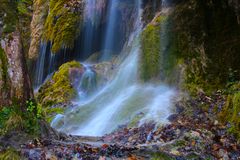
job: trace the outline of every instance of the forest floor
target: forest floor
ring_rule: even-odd
[[[163,126],[156,127],[154,123],[145,124],[137,128],[128,128],[124,126],[121,127],[113,133],[100,137],[90,137],[68,136],[62,134],[58,140],[44,138],[42,139],[37,139],[21,144],[18,150],[22,156],[32,160],[43,159],[43,160],[48,159],[52,160],[61,159],[74,159],[93,160],[98,159],[102,160],[109,159],[116,160],[120,159],[133,160],[151,159],[162,160],[175,159],[179,160],[190,159],[212,159],[235,160],[240,159],[240,147],[235,138],[227,133],[227,127],[217,121],[214,114],[211,109],[206,110],[200,109],[199,104],[205,103],[209,105],[214,104],[222,105],[224,100],[221,96],[217,94],[212,97],[205,96],[203,93],[198,98],[184,103],[180,102],[176,105],[177,109],[177,113],[169,117],[170,123]],[[9,141],[6,137],[4,141]]]

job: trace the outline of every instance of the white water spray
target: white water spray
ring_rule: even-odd
[[[124,124],[130,120],[136,115],[141,112],[145,115],[142,119],[141,123],[152,121],[159,123],[167,123],[167,118],[171,113],[171,107],[172,103],[171,99],[175,94],[174,90],[162,84],[144,84],[138,83],[138,68],[139,54],[141,53],[140,36],[142,30],[141,17],[141,5],[138,0],[138,20],[135,25],[137,27],[131,37],[135,37],[128,43],[131,47],[130,53],[121,53],[124,55],[128,55],[126,59],[121,63],[114,79],[92,97],[86,101],[79,102],[77,107],[67,111],[63,116],[61,115],[57,116],[52,125],[55,128],[66,133],[77,135],[100,136],[111,132],[120,125]]]

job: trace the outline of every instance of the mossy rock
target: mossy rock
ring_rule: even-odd
[[[71,48],[74,46],[74,42],[78,35],[79,35],[80,31],[81,14],[79,13],[80,3],[78,5],[79,8],[75,8],[71,5],[74,3],[69,0],[57,0],[59,1],[54,0],[50,0],[49,11],[49,13],[46,20],[44,29],[43,38],[46,41],[51,41],[53,45],[52,46],[52,51],[53,53],[57,53],[62,47]]]
[[[40,104],[44,107],[50,107],[54,105],[67,103],[77,95],[77,93],[73,85],[73,81],[70,76],[70,71],[71,69],[75,69],[77,70],[79,74],[83,73],[83,67],[79,62],[75,61],[71,61],[62,65],[57,72],[55,72],[51,80],[49,80],[39,89],[39,93],[37,94],[37,98]]]
[[[159,22],[161,19],[165,19],[160,17],[161,18],[156,18],[158,19],[157,24],[155,20],[155,22],[153,22],[146,27],[141,36],[141,44],[142,49],[141,62],[141,69],[140,67],[141,75],[141,79],[144,81],[146,81],[153,78],[158,76],[160,71],[160,61],[161,57],[160,50],[160,32],[161,26]]]
[[[171,11],[169,11],[165,13],[159,13],[152,21],[152,22],[147,25],[143,32],[141,36],[141,48],[142,52],[141,57],[140,74],[141,80],[145,81],[163,81],[169,84],[178,84],[180,80],[180,73],[183,65],[182,60],[179,56],[179,51],[176,43],[175,38],[172,33],[172,29],[171,24],[172,22]]]

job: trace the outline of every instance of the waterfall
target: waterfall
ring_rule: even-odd
[[[41,42],[40,47],[40,54],[38,59],[37,60],[35,72],[35,76],[34,85],[36,87],[40,86],[43,83],[44,79],[44,73],[45,61],[47,50],[47,43]]]
[[[38,57],[35,70],[34,87],[37,90],[42,85],[49,75],[50,75],[54,72],[56,68],[55,69],[55,64],[56,54],[53,54],[50,52],[51,44],[49,46],[49,44],[45,42],[41,42],[40,47],[39,57]]]
[[[167,118],[171,113],[171,99],[175,94],[175,90],[163,84],[141,84],[138,80],[138,65],[141,51],[140,36],[142,30],[141,15],[141,5],[140,1],[135,1],[138,8],[138,17],[136,22],[134,31],[130,37],[135,37],[133,38],[129,38],[128,46],[132,47],[128,53],[122,53],[122,55],[128,55],[119,67],[114,79],[88,99],[83,101],[78,101],[78,107],[70,109],[63,115],[57,116],[52,126],[58,130],[67,133],[77,135],[101,136],[114,130],[120,125],[124,124],[130,120],[139,113],[144,113],[144,116],[141,122],[143,123],[151,121],[158,123],[168,123]]]
[[[106,33],[102,50],[103,52],[102,59],[107,59],[111,58],[111,53],[110,53],[112,48],[114,44],[114,34],[116,30],[115,30],[117,23],[117,7],[119,2],[116,0],[111,0],[110,3],[110,9],[108,9],[108,17],[107,24]]]
[[[81,77],[78,89],[78,94],[80,99],[84,99],[90,95],[97,87],[97,80],[96,73],[90,68],[92,67],[86,64],[84,64],[83,63],[85,70],[82,76]]]
[[[104,5],[102,1],[103,0],[87,0],[85,5],[84,12],[83,29],[84,27],[83,38],[83,42],[82,51],[85,56],[87,56],[93,52],[94,48],[94,38],[96,38],[96,28],[101,22],[102,15],[103,9],[104,8],[100,8],[104,6]]]

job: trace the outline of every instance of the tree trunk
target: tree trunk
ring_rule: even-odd
[[[33,93],[26,63],[25,54],[24,56],[20,34],[17,29],[16,31],[12,33],[7,36],[8,37],[1,41],[1,47],[3,48],[7,61],[7,76],[9,80],[9,89],[4,91],[4,93],[1,93],[1,97],[3,95],[7,95],[9,96],[7,102],[10,105],[15,99],[22,107],[26,102],[26,100],[34,98],[33,97]],[[2,101],[0,97],[0,106],[6,105],[6,101]],[[1,81],[1,76],[0,79]]]

